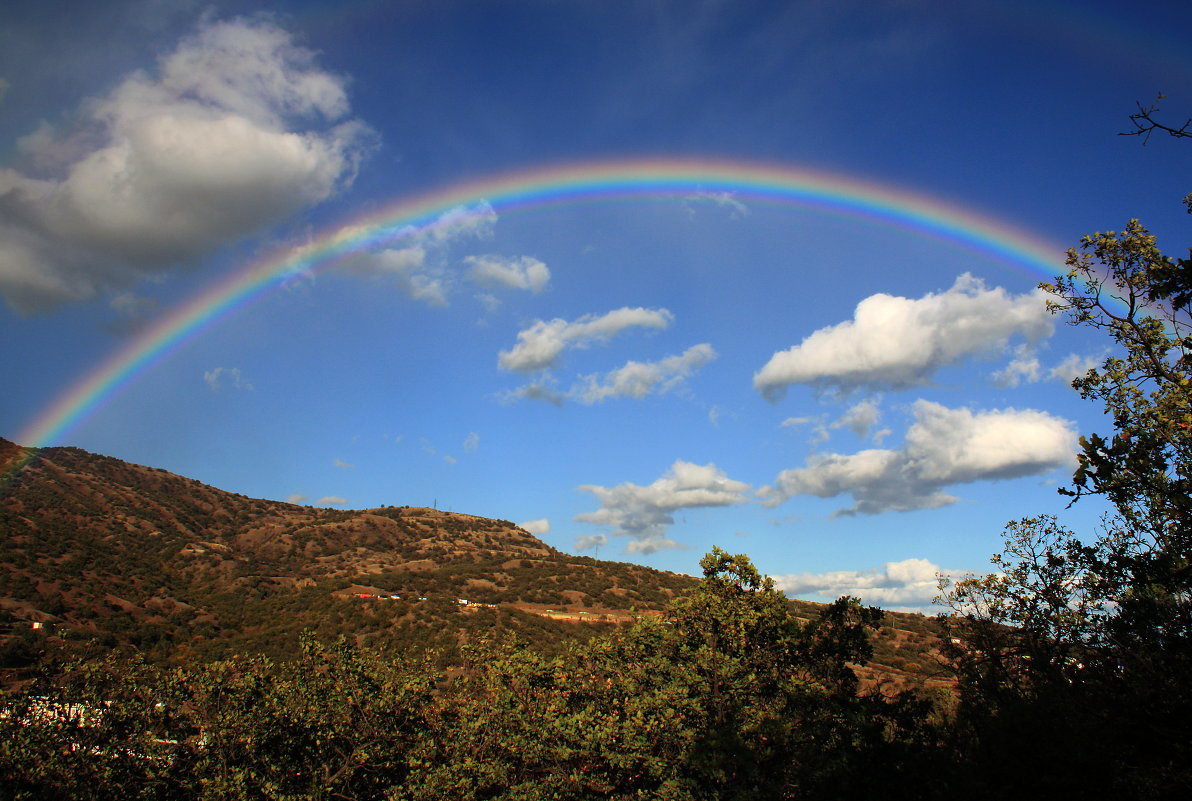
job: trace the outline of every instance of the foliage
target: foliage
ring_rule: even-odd
[[[1192,562],[1192,266],[1192,261],[1171,259],[1160,252],[1153,236],[1135,219],[1121,232],[1094,233],[1068,254],[1069,272],[1040,287],[1052,296],[1048,306],[1073,324],[1104,333],[1116,347],[1115,353],[1072,383],[1084,398],[1100,402],[1113,423],[1113,434],[1082,437],[1072,487],[1060,490],[1075,502],[1090,495],[1106,498],[1114,509],[1088,544],[1047,516],[1021,520],[1007,527],[1005,551],[993,559],[997,573],[943,584],[943,598],[954,608],[952,654],[960,680],[961,702],[954,737],[970,794],[1110,793],[1119,798],[1185,798],[1192,788]],[[1021,769],[1007,774],[1004,767],[1012,759]]]
[[[692,595],[666,611],[549,656],[508,637],[472,642],[461,649],[464,666],[444,671],[428,659],[415,662],[305,636],[298,660],[279,663],[264,657],[241,657],[168,670],[134,658],[81,664],[39,687],[0,698],[0,798],[349,799],[420,801],[435,799],[703,799],[868,798],[880,790],[885,797],[923,797],[910,778],[930,764],[933,742],[922,707],[903,697],[859,696],[852,666],[869,656],[868,636],[882,614],[843,598],[812,623],[795,618],[784,596],[745,558],[715,550],[703,560],[704,578]],[[909,779],[891,789],[888,779],[901,776]]]

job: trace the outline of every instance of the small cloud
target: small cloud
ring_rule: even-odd
[[[312,504],[320,507],[333,506],[344,506],[349,503],[348,499],[340,496],[324,496]]]
[[[567,395],[586,404],[596,404],[609,398],[626,397],[640,399],[652,394],[662,394],[670,391],[679,385],[696,370],[716,358],[716,352],[708,343],[693,346],[681,354],[670,356],[655,362],[642,362],[630,361],[623,366],[602,376],[592,375],[582,377],[583,384],[573,388]]]
[[[254,386],[242,376],[241,371],[237,368],[229,368],[217,367],[204,372],[204,380],[212,392],[217,392],[221,390],[225,379],[229,380],[233,389],[248,391],[254,391]]]
[[[288,503],[295,504],[304,504],[308,499],[308,495],[301,493],[295,493],[288,496],[286,500]]]
[[[347,462],[337,458],[333,459],[333,464],[336,468],[350,470],[356,469],[356,465]]]
[[[543,380],[512,390],[507,391],[499,395],[499,400],[503,403],[511,403],[521,399],[536,400],[547,402],[557,407],[561,407],[566,399],[566,395],[559,393],[554,389],[553,382],[545,377]]]
[[[475,296],[476,300],[483,305],[488,313],[492,314],[499,310],[502,305],[502,301],[494,295],[489,293],[482,293]]]
[[[443,458],[444,462],[452,465],[457,464],[457,459],[452,456],[448,455],[444,455]]]
[[[547,376],[537,382],[506,393],[502,400],[530,399],[541,400],[560,406],[567,400],[574,400],[587,405],[597,404],[611,398],[626,397],[640,399],[652,394],[665,394],[681,386],[686,379],[701,367],[717,357],[711,345],[705,343],[691,347],[683,353],[652,362],[631,361],[619,368],[602,375],[594,374],[579,377],[579,382],[563,394],[553,388],[554,382]],[[709,416],[714,423],[719,414]]]
[[[920,609],[930,606],[938,592],[937,576],[943,572],[939,566],[927,559],[910,558],[901,561],[885,563],[881,568],[862,571],[835,571],[817,574],[807,573],[772,576],[776,587],[788,595],[816,601],[829,602],[843,595],[859,597],[863,603],[883,606],[887,608],[894,606]]]
[[[1100,366],[1104,358],[1104,353],[1098,356],[1080,356],[1074,353],[1068,355],[1065,359],[1050,370],[1047,377],[1051,380],[1060,381],[1070,386],[1073,380],[1084,377],[1089,371]]]
[[[518,342],[511,350],[499,352],[498,364],[501,369],[517,372],[531,372],[555,367],[565,347],[584,348],[595,342],[608,340],[625,330],[634,327],[665,329],[673,322],[674,316],[667,310],[623,307],[599,316],[588,314],[571,322],[558,318],[547,321],[540,320],[517,334]]]
[[[1033,348],[1026,344],[1022,344],[1016,349],[1014,358],[1007,364],[1005,368],[993,374],[994,381],[997,386],[1005,388],[1014,388],[1024,381],[1031,383],[1039,381],[1041,368],[1038,358],[1034,356]]]
[[[736,219],[749,215],[749,209],[745,204],[737,199],[734,193],[723,191],[718,192],[712,191],[702,191],[686,195],[682,200],[683,206],[689,213],[694,214],[696,205],[712,205],[729,210],[731,218]]]
[[[468,434],[463,443],[463,447],[465,451],[470,453],[474,452],[478,449],[480,442],[480,437],[475,431]]]
[[[536,536],[543,536],[549,534],[551,529],[549,519],[544,518],[526,521],[518,524],[519,527]]]
[[[112,297],[108,306],[117,314],[117,319],[106,324],[106,328],[114,333],[121,334],[130,334],[141,330],[158,311],[159,305],[157,301],[151,298],[139,297],[130,292],[122,292]]]
[[[857,403],[847,410],[839,419],[832,423],[830,427],[834,429],[847,428],[853,432],[859,439],[864,439],[870,430],[877,422],[880,417],[880,411],[879,407],[880,399],[870,398]]]
[[[537,259],[528,256],[514,257],[505,257],[494,255],[468,256],[464,261],[471,267],[468,274],[470,280],[481,286],[526,290],[536,294],[544,291],[551,277],[550,271],[544,263]]]
[[[745,494],[751,487],[747,484],[730,478],[713,464],[702,465],[676,460],[669,470],[647,487],[625,482],[612,488],[595,485],[582,485],[578,489],[594,494],[601,503],[600,510],[575,516],[575,521],[613,527],[612,534],[631,538],[626,550],[632,553],[650,553],[663,549],[681,547],[675,541],[664,536],[674,521],[674,512],[685,509],[729,506],[747,501]]]
[[[604,546],[608,543],[608,539],[607,535],[601,533],[592,535],[581,535],[576,537],[574,546],[577,552],[581,552],[589,550],[594,550]]]

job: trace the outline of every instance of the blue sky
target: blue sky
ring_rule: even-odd
[[[1054,512],[1080,531],[1093,529],[1102,510],[1090,501],[1068,511],[1056,490],[1069,478],[1076,435],[1106,428],[1099,412],[1065,385],[1073,371],[1105,356],[1107,343],[1048,316],[1035,289],[1039,268],[902,227],[819,208],[779,208],[733,192],[490,211],[474,197],[468,224],[358,253],[296,279],[173,350],[54,442],[170,470],[245,495],[344,508],[419,504],[520,522],[557,548],[690,573],[712,544],[749,555],[793,595],[822,601],[847,592],[890,608],[925,608],[939,572],[983,571],[1008,520]],[[1049,244],[1058,258],[1083,235],[1141,217],[1175,255],[1187,246],[1188,147],[1166,137],[1122,137],[1130,111],[1164,92],[1163,113],[1180,124],[1192,111],[1192,11],[1186,3],[1051,2],[464,2],[114,2],[91,6],[52,1],[10,3],[0,35],[0,346],[8,381],[0,400],[0,435],[14,440],[94,368],[180,305],[271,253],[302,247],[403,200],[503,174],[613,159],[720,161],[816,171],[911,194]]]

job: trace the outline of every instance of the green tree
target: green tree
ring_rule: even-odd
[[[1037,793],[1042,785],[1021,783],[1028,772],[1005,774],[1005,761],[1026,753],[1056,792],[1109,790],[1124,798],[1188,797],[1192,784],[1192,481],[1192,261],[1167,258],[1141,223],[1131,219],[1123,231],[1092,234],[1068,254],[1068,273],[1040,287],[1050,294],[1049,307],[1069,323],[1103,333],[1114,344],[1115,352],[1072,384],[1084,398],[1099,402],[1114,424],[1112,433],[1082,436],[1072,486],[1061,490],[1075,502],[1087,496],[1102,496],[1113,506],[1099,530],[1084,542],[1049,516],[1023,520],[1008,526],[1004,553],[993,558],[997,573],[943,585],[943,598],[957,611],[952,621],[958,645],[952,652],[963,688],[957,740],[979,787]]]

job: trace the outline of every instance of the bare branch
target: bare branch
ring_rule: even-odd
[[[1142,136],[1144,145],[1148,142],[1151,134],[1156,131],[1166,132],[1171,136],[1178,138],[1192,138],[1192,118],[1187,119],[1179,128],[1164,124],[1155,120],[1153,116],[1159,109],[1159,102],[1165,97],[1161,92],[1150,106],[1146,107],[1137,102],[1138,112],[1129,116],[1130,121],[1134,126],[1135,130],[1118,133],[1121,135],[1127,135]]]

